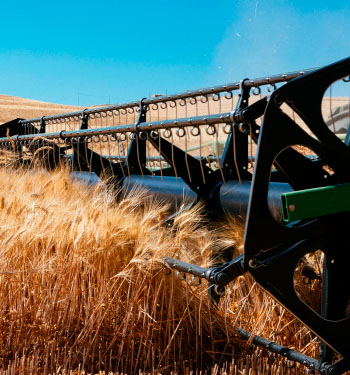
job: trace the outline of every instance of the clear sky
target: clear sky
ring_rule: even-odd
[[[67,0],[55,1],[16,1],[0,0],[1,21],[0,54],[0,93],[65,104],[82,105],[123,102],[147,97],[153,93],[173,93],[201,87],[237,81],[245,77],[253,78],[328,64],[350,55],[350,0],[203,0],[199,1],[183,0],[122,1],[118,0],[82,1]]]

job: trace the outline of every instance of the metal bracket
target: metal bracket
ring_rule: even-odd
[[[129,147],[127,158],[127,164],[130,171],[133,174],[150,175],[151,173],[146,167],[146,139],[141,139],[139,135],[138,129],[138,125],[146,121],[147,111],[147,105],[144,104],[144,100],[147,98],[143,98],[140,102],[139,107],[139,113],[138,118],[135,124],[135,132],[131,141]]]
[[[90,161],[88,159],[86,150],[83,154],[82,149],[87,149],[87,144],[85,140],[82,141],[81,142],[79,138],[74,142],[72,143],[73,155],[73,161],[76,165],[77,166],[79,171],[88,171],[90,170],[89,165],[91,165]],[[83,130],[88,129],[88,116],[86,113],[87,109],[84,109],[81,114],[81,117],[80,130]]]
[[[138,125],[143,122],[146,122],[147,110],[147,105],[144,104],[144,102],[146,99],[147,98],[143,98],[140,100],[139,109],[139,113],[138,118],[136,124]]]
[[[46,124],[44,118],[46,116],[42,116],[40,120],[40,126],[39,133],[45,133],[46,131]]]
[[[88,121],[89,115],[86,113],[87,109],[85,109],[82,111],[81,118],[80,130],[83,130],[88,129]]]
[[[226,179],[245,180],[251,180],[251,174],[247,172],[248,166],[248,134],[244,132],[240,131],[240,126],[234,123],[232,130],[227,139],[222,157],[222,162],[224,174]],[[239,99],[236,107],[236,111],[239,111],[247,107],[250,95],[250,91],[251,87],[245,85],[245,82],[250,80],[247,78],[240,81],[240,88]]]

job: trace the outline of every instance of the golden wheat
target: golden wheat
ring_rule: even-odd
[[[134,191],[119,203],[104,184],[92,187],[71,180],[67,171],[46,172],[38,170],[22,171],[2,168],[0,173],[0,368],[3,373],[66,373],[72,371],[95,373],[99,371],[129,373],[185,373],[191,370],[219,373],[252,373],[274,373],[286,368],[282,360],[272,363],[261,350],[253,352],[250,346],[240,341],[234,328],[236,325],[311,355],[316,355],[317,342],[306,329],[276,303],[248,276],[238,278],[228,289],[217,310],[207,297],[207,285],[195,287],[172,276],[165,276],[160,260],[162,256],[178,257],[185,261],[206,266],[212,249],[221,250],[233,245],[239,250],[241,246],[242,225],[233,219],[211,230],[207,229],[199,208],[183,211],[169,228],[160,225],[168,210],[167,204],[150,198],[143,190]]]

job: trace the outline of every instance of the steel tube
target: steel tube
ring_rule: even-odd
[[[143,105],[149,105],[189,98],[196,96],[201,96],[236,90],[240,89],[240,82],[236,82],[217,86],[209,87],[191,91],[187,91],[182,93],[169,95],[143,100]],[[265,77],[253,79],[249,79],[244,82],[245,86],[252,87],[258,87],[264,85],[274,84],[282,82],[285,82],[298,77],[306,73],[313,71],[314,69],[305,70],[270,76],[271,77]],[[106,106],[94,108],[83,110],[86,115],[130,108],[139,106],[140,102],[135,101],[123,104]],[[83,111],[77,111],[58,115],[45,116],[44,119],[47,121],[81,116]],[[22,124],[26,124],[34,122],[39,122],[43,118],[39,117],[37,118],[29,119],[21,121]]]
[[[51,139],[79,137],[91,137],[97,135],[110,135],[118,133],[134,132],[149,131],[163,129],[168,129],[181,127],[205,125],[209,125],[221,123],[232,123],[234,118],[233,118],[235,111],[217,114],[202,116],[197,116],[189,118],[185,118],[168,120],[151,122],[146,122],[139,124],[135,124],[115,126],[92,129],[70,130],[64,130],[59,132],[55,132],[38,134],[18,135],[10,137],[6,137],[0,138],[0,143],[9,142],[9,140],[18,141],[42,139]]]
[[[178,210],[181,205],[185,203],[189,203],[197,201],[197,194],[191,190],[181,178],[172,177],[148,176],[133,175],[124,179],[122,187],[125,192],[129,192],[138,187],[146,189],[148,193],[166,201],[170,203],[173,210]],[[234,215],[245,215],[247,211],[251,186],[251,182],[245,181],[240,182],[236,181],[229,181],[219,187],[219,193],[214,195],[219,197],[217,201],[217,205],[222,207],[223,211]],[[291,185],[284,183],[270,183],[269,188],[268,205],[272,215],[278,222],[282,222],[282,211],[280,197],[282,193],[292,191]]]
[[[112,156],[106,155],[102,155],[102,157],[115,161],[126,161],[127,157],[128,156],[118,155],[110,155]],[[162,162],[167,163],[166,159],[163,158],[165,157],[159,156],[146,156],[146,161],[149,162]],[[193,156],[195,159],[200,160],[206,160],[212,162],[210,163],[214,163],[217,162],[217,158],[209,155],[210,156],[206,157],[202,156],[201,158],[198,156]]]
[[[251,181],[243,181],[240,183],[237,181],[229,181],[221,186],[219,195],[220,203],[224,210],[234,215],[243,215],[247,213],[251,186]],[[269,184],[268,205],[272,216],[279,222],[283,222],[281,200],[281,194],[284,193],[294,191],[288,183],[280,183],[274,182]]]

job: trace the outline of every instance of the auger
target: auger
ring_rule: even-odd
[[[175,214],[184,203],[191,206],[201,202],[210,221],[217,221],[227,214],[245,216],[244,254],[232,260],[232,253],[228,252],[225,263],[206,268],[183,262],[179,259],[163,258],[164,268],[177,270],[181,279],[186,274],[192,275],[194,280],[207,279],[218,295],[223,293],[225,286],[237,277],[247,272],[268,292],[316,334],[321,341],[320,358],[314,359],[257,336],[253,337],[253,343],[305,365],[316,372],[324,374],[340,374],[350,369],[350,346],[348,342],[350,319],[348,312],[350,297],[348,241],[347,232],[350,219],[350,153],[349,148],[350,130],[350,113],[333,116],[332,111],[327,121],[322,114],[322,103],[326,90],[336,81],[350,82],[350,57],[326,67],[256,79],[244,79],[240,82],[173,95],[156,97],[126,104],[87,109],[83,111],[33,119],[15,119],[0,126],[0,148],[14,155],[13,165],[31,166],[35,160],[50,169],[62,164],[69,165],[74,173],[81,177],[106,179],[122,195],[139,185],[145,187],[149,193],[169,201]],[[321,273],[306,264],[302,270],[303,275],[309,279],[320,279],[322,288],[321,311],[315,311],[300,298],[294,284],[294,275],[302,259],[316,251],[321,252],[323,265]],[[337,131],[336,117],[340,118],[346,133],[341,137]],[[249,333],[238,328],[238,332],[245,338],[251,337]],[[331,363],[334,352],[340,356],[340,360]]]

